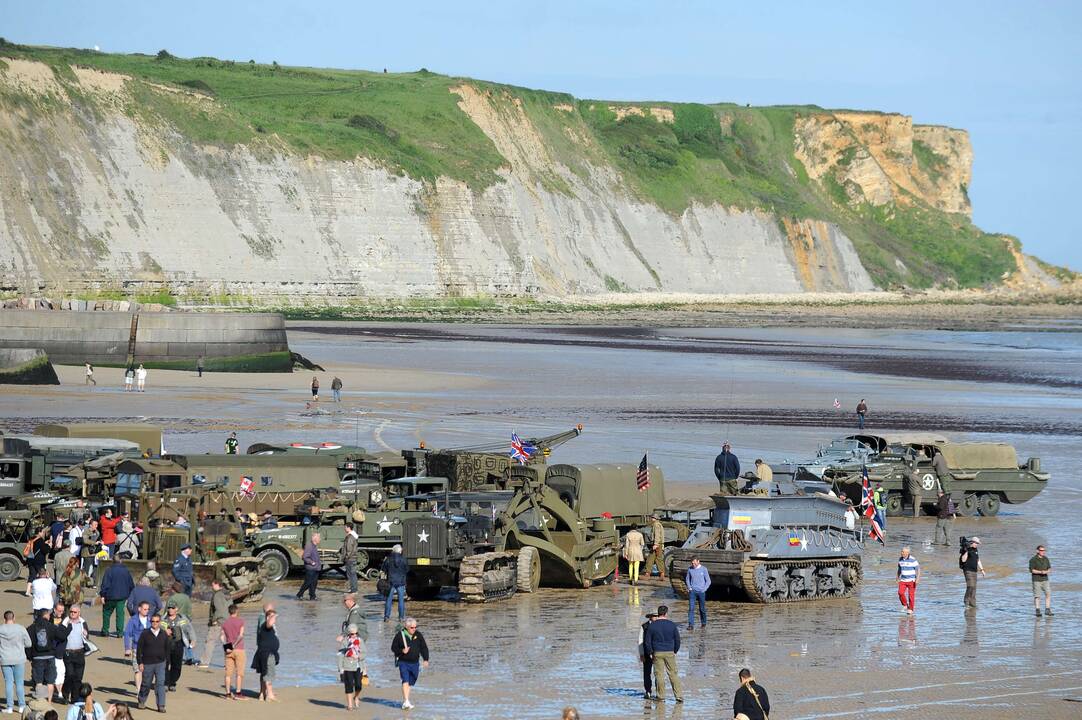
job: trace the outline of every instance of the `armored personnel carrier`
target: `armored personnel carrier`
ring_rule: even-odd
[[[940,488],[952,498],[960,515],[995,516],[1003,503],[1014,504],[1030,501],[1048,485],[1049,473],[1042,471],[1039,458],[1030,458],[1021,465],[1014,447],[1004,443],[957,443],[938,438],[910,440],[886,444],[883,439],[876,455],[866,464],[871,485],[881,484],[887,492],[885,505],[888,516],[912,513],[914,502],[920,511],[933,514]],[[859,463],[833,465],[826,470],[823,477],[856,502],[860,500],[863,469]],[[936,456],[942,454],[950,475],[941,479],[933,466]]]
[[[711,523],[698,526],[681,548],[667,551],[667,564],[672,588],[681,597],[689,596],[684,580],[693,556],[711,573],[711,594],[723,593],[727,590],[739,590],[751,601],[761,603],[780,603],[850,596],[862,580],[861,557],[863,542],[859,533],[845,529],[845,502],[825,495],[780,495],[755,494],[732,496],[714,494]]]

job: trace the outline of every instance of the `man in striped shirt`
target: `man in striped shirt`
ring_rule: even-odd
[[[920,579],[921,573],[919,563],[911,554],[909,546],[903,546],[898,563],[897,575],[899,600],[910,616],[914,614],[916,587]]]

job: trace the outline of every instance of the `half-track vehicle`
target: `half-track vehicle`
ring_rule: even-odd
[[[136,443],[123,439],[78,437],[72,438],[29,435],[4,435],[2,439],[2,452],[0,456],[0,504],[10,505],[13,498],[36,492],[57,494],[77,492],[79,484],[71,471],[85,461],[105,457],[117,459],[139,457],[140,451]]]
[[[884,503],[888,516],[911,514],[915,502],[922,513],[933,514],[940,488],[952,498],[960,516],[995,516],[1003,503],[1014,504],[1026,502],[1041,492],[1047,485],[1050,474],[1041,470],[1040,458],[1030,458],[1019,464],[1015,447],[1002,443],[956,443],[940,439],[918,440],[888,444],[880,438],[881,448],[866,465],[871,485],[881,484],[887,493]],[[824,479],[832,481],[839,490],[855,502],[859,502],[862,483],[862,467],[858,464],[839,464],[826,469]],[[936,456],[941,454],[950,472],[948,477],[941,479],[933,466]]]
[[[339,555],[348,522],[352,522],[359,537],[356,566],[359,577],[374,577],[383,559],[394,545],[402,542],[401,523],[406,498],[421,493],[434,493],[438,498],[446,488],[446,478],[421,477],[389,480],[365,493],[350,497],[309,498],[294,510],[301,523],[269,529],[257,529],[248,536],[247,543],[250,553],[260,558],[265,576],[272,581],[281,580],[291,572],[303,569],[302,553],[312,533],[319,532],[321,536],[320,554],[326,571],[341,571],[342,565]]]
[[[845,521],[846,503],[835,498],[823,495],[770,495],[764,494],[712,495],[714,506],[710,523],[698,526],[681,548],[667,551],[667,567],[672,588],[681,597],[688,597],[685,577],[693,557],[698,557],[711,576],[711,595],[721,595],[737,591],[755,603],[778,603],[844,597],[851,595],[862,580],[861,555],[863,540],[858,531],[847,530]]]

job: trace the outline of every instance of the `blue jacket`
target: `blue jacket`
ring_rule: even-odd
[[[399,553],[392,553],[386,557],[382,564],[382,570],[386,573],[388,582],[392,586],[405,586],[408,570],[408,565],[403,555]]]
[[[175,560],[172,567],[172,573],[174,578],[183,585],[192,585],[194,582],[194,573],[193,564],[190,557],[185,557],[182,552]]]
[[[711,586],[711,578],[705,566],[700,565],[698,568],[693,567],[689,567],[686,574],[685,582],[689,590],[699,592],[704,592]]]
[[[680,636],[678,628],[670,619],[656,619],[650,623],[644,635],[644,652],[650,656],[659,652],[678,652],[680,648]]]
[[[112,563],[102,579],[99,595],[107,601],[126,600],[135,586],[134,580],[126,567],[121,563]]]
[[[738,479],[740,472],[740,466],[738,458],[730,452],[723,451],[715,458],[714,469],[715,475],[718,480],[723,480]]]
[[[147,626],[143,626],[137,613],[129,618],[126,624],[123,636],[124,646],[125,652],[130,651],[134,652],[139,638],[144,629],[150,628],[150,616],[154,613],[152,612],[147,615]]]
[[[151,586],[137,585],[128,596],[126,605],[128,612],[132,615],[136,615],[138,611],[138,606],[143,602],[149,603],[150,607],[149,615],[153,615],[162,611],[162,603],[159,595],[155,589]]]

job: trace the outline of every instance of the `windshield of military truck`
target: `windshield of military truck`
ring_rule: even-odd
[[[2,461],[0,464],[0,478],[9,479],[20,479],[22,462],[20,461]]]

